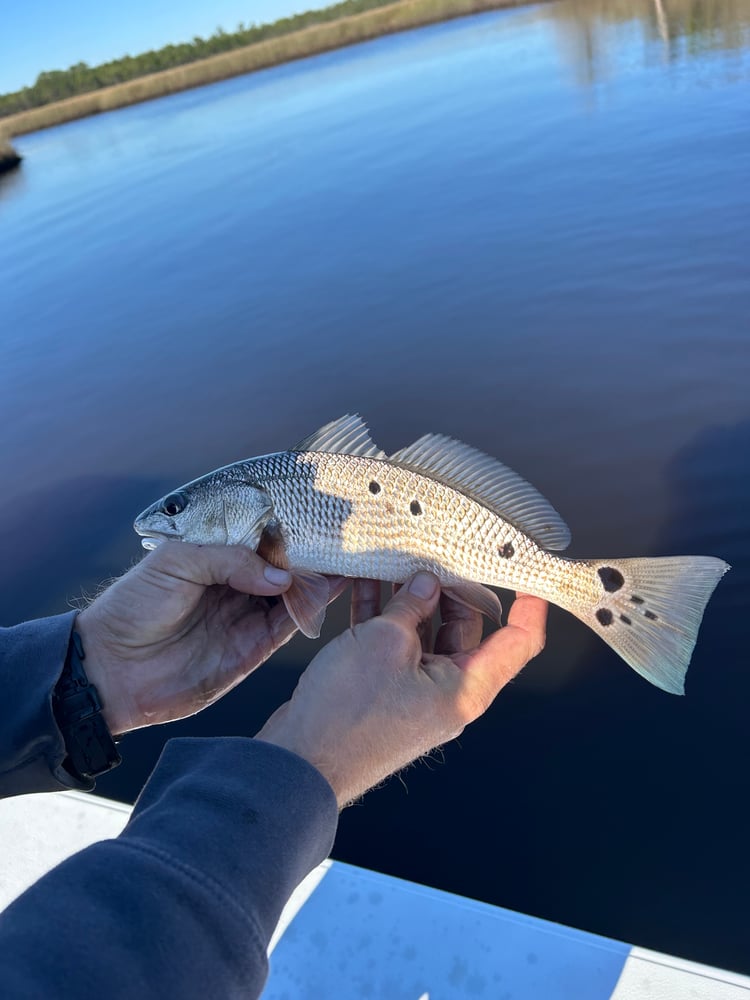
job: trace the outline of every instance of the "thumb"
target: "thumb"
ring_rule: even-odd
[[[246,546],[206,545],[196,545],[184,542],[164,542],[145,558],[141,565],[151,570],[191,583],[205,586],[216,585],[227,585],[243,593],[261,596],[276,595],[286,590],[291,583],[292,577],[288,571],[272,566]]]
[[[419,572],[393,596],[383,610],[381,617],[394,621],[411,630],[416,630],[420,623],[431,617],[437,606],[440,594],[439,582],[436,576],[427,572]]]

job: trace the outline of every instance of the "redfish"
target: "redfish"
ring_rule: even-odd
[[[237,462],[184,485],[146,509],[133,525],[148,549],[164,540],[247,545],[293,573],[293,584],[283,596],[289,614],[307,637],[318,637],[326,612],[329,588],[324,574],[402,582],[420,569],[438,576],[444,593],[500,623],[502,605],[491,587],[508,588],[542,597],[575,615],[610,645],[637,672],[661,689],[680,695],[706,604],[719,580],[730,567],[720,559],[706,556],[572,559],[557,554],[570,543],[570,530],[550,503],[520,476],[490,456],[443,435],[429,433],[389,457],[374,444],[365,423],[354,414],[330,423],[288,451]]]

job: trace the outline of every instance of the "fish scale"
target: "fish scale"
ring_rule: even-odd
[[[382,461],[316,453],[305,454],[285,453],[282,464],[273,456],[274,462],[251,463],[251,477],[268,492],[284,534],[289,565],[325,573],[402,582],[422,568],[436,573],[444,584],[466,580],[511,589],[532,588],[538,595],[558,603],[563,593],[587,607],[592,601],[594,582],[571,577],[570,564],[577,561],[557,557],[535,545],[527,535],[474,500],[443,484]],[[509,542],[516,553],[510,559],[497,553]],[[423,513],[414,516],[409,509],[413,499],[419,502]],[[377,482],[381,489],[374,496],[369,489],[369,482]],[[339,509],[330,509],[328,497],[340,503]]]
[[[318,636],[329,597],[325,574],[403,582],[420,569],[436,573],[445,593],[499,622],[502,609],[491,587],[511,588],[547,599],[572,613],[604,639],[633,669],[664,690],[680,694],[706,604],[728,565],[715,557],[695,556],[625,559],[571,559],[557,554],[569,544],[570,532],[558,513],[528,482],[493,458],[440,434],[428,434],[389,457],[376,446],[360,417],[350,414],[325,426],[291,450],[239,462],[189,483],[146,509],[134,523],[148,548],[166,539],[259,547],[265,559],[292,569],[293,583],[283,595],[288,611],[305,635]]]
[[[289,453],[287,472],[280,481],[267,474],[262,463],[250,473],[270,495],[276,517],[281,524],[290,565],[322,572],[378,578],[396,575],[392,582],[402,582],[419,568],[435,568],[443,579],[480,579],[488,571],[489,549],[472,543],[479,527],[492,534],[483,522],[492,520],[479,505],[432,481],[382,462],[358,458],[343,461],[340,457],[317,453],[302,455]],[[459,509],[462,515],[460,536],[451,537],[445,526],[456,522]],[[423,513],[415,515],[410,512],[410,502],[419,501]],[[308,466],[313,475],[292,473],[298,466]],[[379,484],[377,495],[369,491],[370,482]]]

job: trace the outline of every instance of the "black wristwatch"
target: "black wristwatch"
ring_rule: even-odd
[[[67,755],[61,766],[77,780],[85,782],[118,766],[122,761],[113,738],[101,713],[102,705],[96,687],[89,683],[83,663],[85,655],[80,635],[73,630],[63,670],[53,693],[53,710],[55,719],[64,739]]]

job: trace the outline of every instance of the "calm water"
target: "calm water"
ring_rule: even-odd
[[[54,611],[140,556],[131,518],[165,490],[224,463],[287,446],[344,411],[361,411],[387,451],[431,430],[450,433],[505,460],[547,494],[572,526],[574,555],[716,554],[734,565],[709,607],[683,700],[648,686],[579,623],[553,610],[547,651],[439,763],[418,766],[344,814],[334,854],[338,858],[683,956],[750,972],[748,765],[750,506],[750,4],[665,0],[651,4],[562,3],[471,18],[386,39],[19,139],[24,169],[0,184],[0,449],[6,470],[0,502],[0,606],[3,623]],[[126,763],[98,786],[105,795],[133,799],[168,735],[252,732],[289,691],[316,644],[299,640],[222,704],[193,720],[126,740]]]

